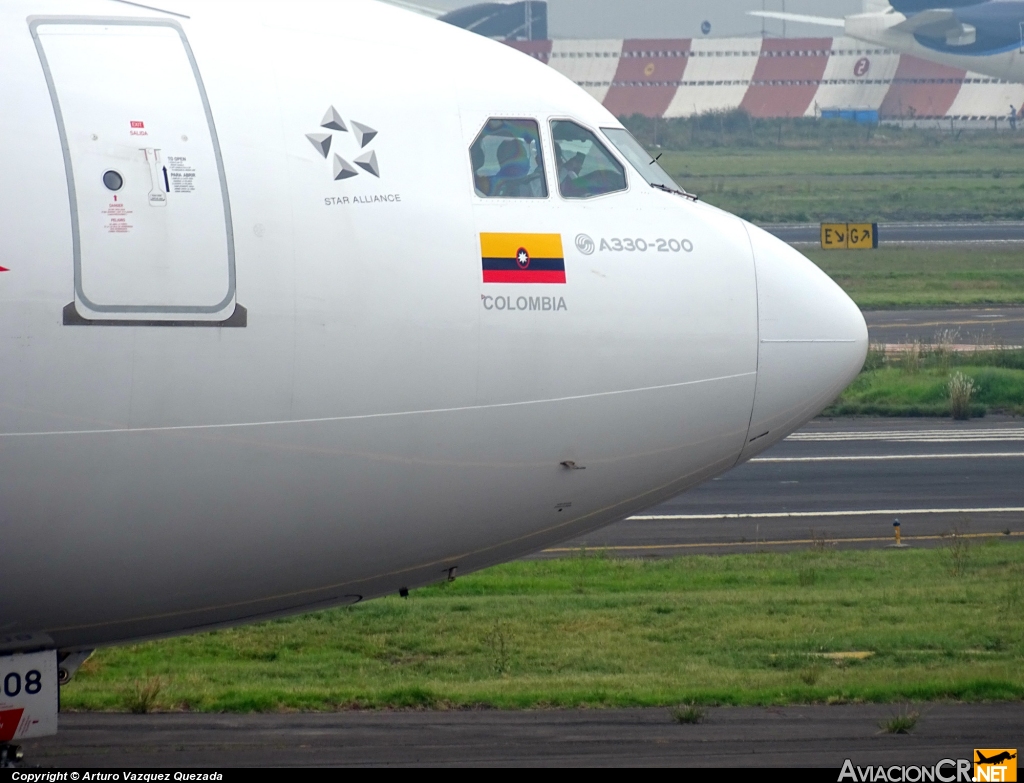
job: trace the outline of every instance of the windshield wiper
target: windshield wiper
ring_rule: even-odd
[[[681,196],[695,202],[699,200],[699,197],[684,190],[676,188],[671,188],[659,183],[650,182],[651,187],[670,193]]]

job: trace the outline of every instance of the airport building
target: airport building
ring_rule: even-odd
[[[740,37],[685,39],[569,39],[506,42],[552,67],[579,84],[617,116],[678,117],[741,108],[756,117],[811,117],[834,112],[858,112],[862,116],[886,120],[997,122],[1008,118],[1011,105],[1019,111],[1024,101],[1024,85],[937,64],[871,46],[851,38],[787,38]]]
[[[439,18],[502,41],[549,65],[581,86],[617,116],[681,117],[740,108],[759,118],[841,116],[866,121],[998,126],[1024,106],[1024,85],[929,62],[845,37],[819,37],[824,28],[752,17],[750,11],[766,10],[839,17],[888,5],[884,0],[737,0],[727,3],[680,3],[676,0],[522,0],[466,6],[456,0],[432,0],[461,6]]]

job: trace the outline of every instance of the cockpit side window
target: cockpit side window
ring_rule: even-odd
[[[494,118],[489,120],[472,145],[470,150],[476,195],[486,198],[543,198],[548,195],[543,163],[538,124],[535,120]]]
[[[588,198],[612,192],[625,190],[627,186],[624,169],[592,132],[574,122],[565,120],[551,121],[552,136],[554,144],[560,195],[568,199]]]
[[[626,130],[622,128],[602,128],[603,133],[626,159],[647,182],[653,186],[660,189],[683,194],[684,192],[665,170],[660,165],[657,158],[652,157],[634,137]]]

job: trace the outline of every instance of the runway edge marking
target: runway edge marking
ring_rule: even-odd
[[[794,539],[790,540],[755,541],[650,545],[637,545],[591,546],[591,548],[606,551],[644,551],[731,547],[751,547],[819,544],[821,539]],[[976,539],[981,538],[1014,538],[1024,537],[1024,532],[1016,532],[1006,533],[995,532],[991,533],[960,534],[960,538]],[[841,544],[892,541],[892,536],[884,537],[868,537],[828,539],[830,543]],[[940,540],[948,536],[942,535],[924,535],[920,536],[903,536],[904,541]],[[542,550],[549,554],[580,552],[578,547],[569,548],[563,547]]]
[[[906,460],[947,459],[1015,458],[1024,457],[1024,452],[994,452],[990,453],[942,454],[886,455],[864,455],[813,457],[768,457],[751,459],[750,463],[800,463],[833,462],[880,461]]]
[[[990,508],[907,509],[893,509],[826,511],[780,512],[746,513],[691,515],[640,515],[628,517],[626,521],[666,521],[742,519],[771,519],[858,516],[887,515],[959,514],[969,514],[1024,513],[1024,507],[994,507]]]

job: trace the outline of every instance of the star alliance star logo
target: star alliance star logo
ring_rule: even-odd
[[[371,149],[354,158],[351,164],[335,152],[333,156],[332,165],[332,176],[335,181],[345,180],[359,175],[358,167],[368,173],[379,178],[380,174],[376,153]],[[327,159],[330,154],[335,133],[306,133],[306,138],[323,158]],[[364,149],[378,134],[376,130],[362,123],[351,121],[351,131],[360,149]],[[348,133],[349,129],[333,105],[328,109],[320,123],[321,127],[331,131]]]

